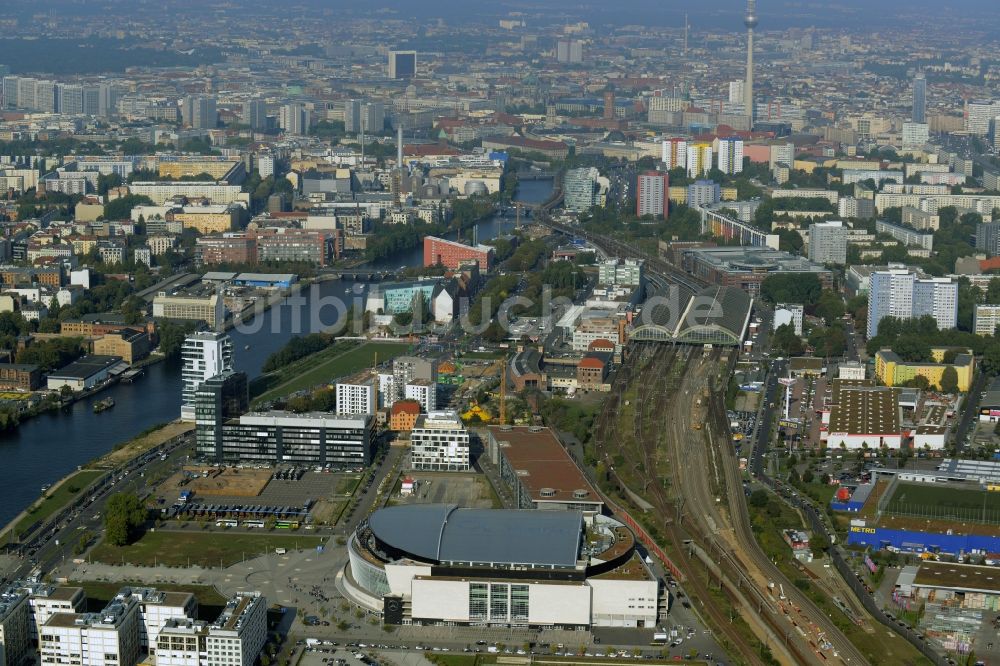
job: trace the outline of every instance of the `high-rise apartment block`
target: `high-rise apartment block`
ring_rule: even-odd
[[[719,184],[710,180],[698,180],[688,186],[687,191],[687,206],[693,208],[718,203],[721,199],[721,188]]]
[[[744,153],[744,140],[737,138],[725,138],[719,140],[718,168],[725,174],[738,174],[743,171]]]
[[[662,160],[667,170],[679,167],[687,168],[687,156],[688,144],[685,139],[677,138],[672,138],[663,142],[662,147]]]
[[[847,242],[847,227],[842,221],[828,221],[811,224],[809,228],[809,241],[808,256],[810,260],[817,263],[846,264]]]
[[[355,383],[341,382],[336,383],[336,408],[338,414],[350,414],[373,415],[378,408],[378,382],[374,377],[365,381]]]
[[[958,283],[948,278],[918,278],[916,274],[903,267],[892,267],[887,270],[873,272],[870,278],[868,319],[866,333],[869,339],[877,334],[879,324],[884,317],[891,316],[905,320],[917,318],[927,315],[932,316],[941,330],[955,328],[957,320]]]
[[[279,125],[286,134],[302,136],[308,134],[310,123],[309,111],[301,103],[291,103],[282,106],[279,113]]]
[[[242,122],[250,127],[251,130],[262,130],[267,128],[267,106],[265,101],[260,99],[254,99],[244,102],[243,107]]]
[[[688,146],[687,155],[687,173],[690,178],[696,178],[707,175],[713,166],[713,149],[711,143],[696,143]]]
[[[215,97],[200,95],[193,95],[184,98],[182,106],[182,122],[189,127],[196,129],[214,129],[218,124],[218,116]]]
[[[668,217],[669,205],[669,179],[666,173],[654,171],[648,171],[639,175],[637,179],[637,205],[636,214],[640,217],[647,215],[660,218]]]
[[[556,46],[556,58],[558,63],[575,64],[583,63],[583,42],[579,40],[558,40]]]
[[[385,114],[385,106],[380,102],[363,102],[359,100],[347,100],[344,104],[344,115],[345,131],[349,133],[378,133],[384,130]]]
[[[984,252],[990,256],[995,256],[1000,255],[1000,221],[996,222],[988,222],[977,225],[975,236],[975,245],[977,250]]]

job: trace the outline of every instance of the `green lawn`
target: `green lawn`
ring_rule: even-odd
[[[105,472],[100,470],[82,470],[77,472],[53,490],[45,494],[44,498],[28,509],[28,513],[16,524],[14,530],[17,534],[21,534],[37,522],[45,520],[63,508]]]
[[[313,549],[324,542],[323,538],[292,534],[246,534],[201,532],[192,524],[192,532],[169,531],[148,532],[136,543],[123,547],[112,546],[102,542],[91,551],[89,559],[110,564],[129,564],[141,566],[165,565],[170,566],[195,566],[210,567],[229,566],[242,560],[273,552],[276,548],[297,549]]]
[[[213,587],[208,585],[187,585],[167,583],[152,583],[148,581],[106,582],[92,581],[70,581],[65,585],[83,588],[88,601],[94,601],[98,605],[102,605],[110,601],[121,588],[126,586],[143,587],[152,585],[161,591],[178,592],[190,592],[195,596],[200,606],[223,607],[228,600]]]
[[[389,360],[406,352],[410,345],[400,343],[378,342],[368,342],[341,352],[332,354],[325,350],[312,357],[312,361],[303,363],[291,377],[274,386],[256,398],[254,402],[263,402],[274,399],[354,373],[371,366],[377,357],[380,363]]]
[[[911,483],[899,483],[886,507],[886,513],[934,518],[981,521],[992,524],[1000,523],[1000,493],[981,490],[977,488],[960,488],[950,485]]]

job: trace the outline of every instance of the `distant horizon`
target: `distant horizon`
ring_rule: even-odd
[[[613,3],[560,0],[501,0],[487,8],[462,0],[424,0],[417,4],[409,0],[377,0],[362,7],[344,0],[293,0],[283,11],[298,8],[335,9],[348,16],[368,15],[385,12],[388,19],[392,16],[431,20],[441,18],[458,22],[491,22],[514,12],[521,12],[531,18],[547,23],[557,20],[591,22],[594,28],[638,24],[660,27],[681,26],[686,12],[694,30],[741,29],[746,0],[702,0],[697,3],[678,0],[619,0]],[[757,12],[761,20],[761,32],[799,27],[861,29],[868,27],[874,29],[927,27],[922,18],[947,17],[957,24],[966,22],[978,31],[995,31],[1000,38],[1000,19],[996,11],[996,0],[953,0],[943,3],[932,0],[880,0],[873,11],[871,0],[835,0],[828,4],[811,0],[758,0]],[[92,13],[97,6],[105,10],[124,5],[137,12],[172,11],[214,11],[233,3],[222,0],[166,0],[153,4],[131,0],[49,0],[47,7],[67,14]],[[29,0],[8,0],[6,8],[9,15],[29,18],[37,14],[37,4]],[[273,4],[264,0],[235,0],[247,10],[264,7],[275,11]]]

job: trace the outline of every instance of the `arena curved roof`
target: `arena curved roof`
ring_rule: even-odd
[[[369,518],[369,526],[376,539],[393,548],[425,561],[478,564],[515,564],[531,566],[575,567],[579,559],[583,529],[582,513],[573,511],[504,510],[462,508],[449,504],[427,504],[388,507],[375,511]]]

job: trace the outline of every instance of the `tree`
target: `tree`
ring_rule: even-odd
[[[785,356],[795,356],[800,355],[804,352],[804,347],[801,340],[794,330],[791,324],[783,324],[776,329],[772,337],[772,345],[781,350]]]
[[[815,557],[820,558],[831,546],[829,539],[823,533],[813,533],[810,539],[810,549]]]
[[[749,497],[749,505],[757,508],[762,508],[766,506],[769,500],[767,492],[761,488],[756,490],[752,491]]]
[[[123,546],[132,542],[138,535],[139,530],[145,522],[147,517],[147,510],[136,495],[129,493],[115,493],[108,501],[105,507],[105,541],[114,546]]]
[[[986,346],[983,352],[983,363],[987,371],[991,373],[1000,373],[1000,338],[994,336],[993,340]]]
[[[823,290],[821,293],[815,309],[816,316],[822,317],[828,326],[842,317],[845,311],[844,303],[840,296],[831,290]]]
[[[802,304],[807,307],[817,304],[823,288],[817,274],[776,273],[767,277],[761,284],[761,295],[768,303],[791,303]]]
[[[107,220],[121,220],[129,218],[133,207],[139,205],[152,205],[153,201],[149,197],[142,195],[128,195],[114,200],[105,205],[104,210],[104,218]]]
[[[942,373],[940,381],[940,387],[943,392],[948,393],[957,393],[959,389],[958,382],[958,376],[955,367],[950,365],[945,367]]]

